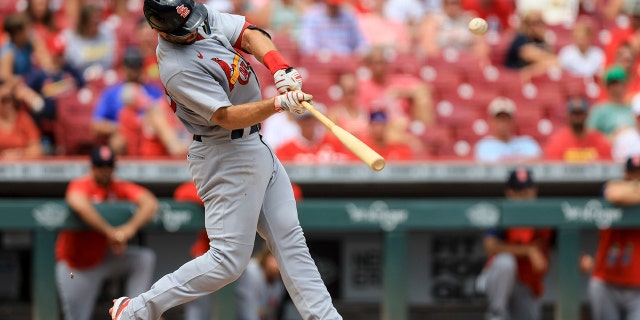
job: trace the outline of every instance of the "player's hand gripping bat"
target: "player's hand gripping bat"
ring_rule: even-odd
[[[341,142],[345,146],[355,155],[359,158],[373,170],[376,171],[381,171],[386,165],[385,159],[363,142],[333,122],[313,107],[310,103],[303,101],[302,104],[307,110],[333,133]]]

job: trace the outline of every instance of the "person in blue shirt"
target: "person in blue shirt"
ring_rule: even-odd
[[[125,104],[126,94],[125,89],[127,85],[132,83],[141,85],[147,95],[153,100],[163,98],[164,94],[162,89],[156,83],[147,82],[143,75],[143,58],[139,50],[133,47],[127,49],[123,57],[123,65],[125,69],[125,80],[107,88],[102,93],[94,110],[92,128],[100,140],[108,141],[108,143],[117,154],[124,154],[126,149],[126,142],[123,136],[118,133],[118,119],[120,111]]]

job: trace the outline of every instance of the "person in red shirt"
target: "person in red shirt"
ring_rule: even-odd
[[[92,318],[95,303],[104,281],[115,276],[127,276],[125,290],[127,295],[136,295],[148,290],[151,284],[156,258],[155,254],[151,249],[127,244],[136,235],[139,229],[152,219],[158,207],[158,200],[150,191],[139,185],[114,178],[115,160],[114,152],[106,146],[98,146],[91,151],[91,169],[89,174],[72,180],[67,187],[65,199],[70,208],[89,228],[81,230],[64,230],[59,233],[55,246],[56,266],[56,278],[63,311],[66,319],[88,320]],[[111,201],[130,201],[136,205],[136,209],[129,220],[120,225],[112,225],[104,219],[94,204]]]
[[[393,143],[389,143],[387,135],[387,127],[388,119],[386,113],[382,111],[377,111],[370,114],[370,122],[367,136],[363,138],[363,141],[384,158],[388,161],[396,161],[411,160],[414,158],[412,149],[407,144]]]
[[[519,227],[502,230],[492,229],[487,231],[483,241],[484,247],[489,259],[477,281],[477,286],[480,291],[485,293],[488,299],[487,319],[541,320],[541,308],[540,299],[544,290],[543,281],[548,269],[549,257],[549,251],[552,243],[553,233],[552,229]],[[507,199],[515,201],[529,201],[537,198],[537,189],[530,171],[525,168],[518,168],[510,172],[505,193]]]
[[[18,108],[18,100],[15,94],[17,86],[23,85],[0,80],[0,160],[5,159],[16,159],[35,158],[42,155],[42,148],[40,144],[40,132],[29,113],[23,109]]]
[[[330,134],[320,122],[309,112],[298,115],[293,115],[300,130],[300,135],[293,138],[279,146],[275,151],[277,157],[284,162],[304,163],[311,164],[341,162],[355,160],[355,156],[348,151],[334,136]],[[314,107],[324,114],[326,108],[321,104],[315,102]]]
[[[544,148],[544,158],[547,160],[561,160],[567,162],[589,162],[596,161],[611,160],[611,146],[606,136],[600,132],[586,127],[586,120],[588,116],[589,109],[589,105],[586,99],[577,97],[569,100],[567,104],[568,118],[568,125],[562,128],[550,136]]]
[[[637,229],[627,228],[617,228],[599,230],[599,241],[595,259],[588,255],[584,255],[581,260],[580,266],[583,271],[588,272],[593,271],[588,288],[588,296],[591,308],[591,319],[598,320],[624,319],[629,320],[640,319],[640,233]],[[612,180],[607,182],[603,189],[604,198],[614,205],[623,207],[640,205],[640,155],[636,155],[626,160],[623,180]]]

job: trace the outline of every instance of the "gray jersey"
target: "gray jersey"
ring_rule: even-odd
[[[207,6],[210,31],[205,27],[198,28],[199,40],[191,45],[182,45],[174,44],[160,38],[157,50],[158,63],[162,82],[166,88],[169,101],[176,115],[190,132],[213,139],[228,139],[230,131],[210,122],[211,117],[218,108],[261,100],[261,92],[257,78],[248,62],[232,46],[239,38],[245,24],[244,16],[221,13]],[[220,85],[210,83],[211,77]]]

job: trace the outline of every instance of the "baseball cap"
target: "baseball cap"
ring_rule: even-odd
[[[93,148],[90,155],[92,165],[96,167],[115,167],[115,155],[112,149],[107,146],[104,145]]]
[[[386,123],[388,119],[387,114],[383,111],[375,111],[370,113],[370,123]]]
[[[143,65],[143,58],[141,53],[138,49],[133,47],[128,47],[125,51],[123,58],[123,64],[127,67],[137,69],[141,68]]]
[[[627,74],[625,70],[620,66],[613,66],[606,71],[605,76],[605,83],[608,84],[615,82],[623,82],[627,81]]]
[[[640,154],[635,154],[637,155],[630,156],[627,160],[625,166],[625,170],[628,172],[633,172],[640,171]]]
[[[532,175],[531,171],[525,168],[516,168],[510,172],[506,184],[508,188],[516,190],[520,190],[532,187],[535,185]]]
[[[498,115],[500,113],[505,113],[509,115],[513,115],[515,113],[516,109],[515,103],[511,99],[504,97],[496,97],[489,103],[488,110],[489,115],[494,116]]]
[[[587,112],[589,108],[589,104],[587,100],[582,97],[576,97],[568,100],[567,105],[567,111],[570,112],[579,111],[583,112]]]

